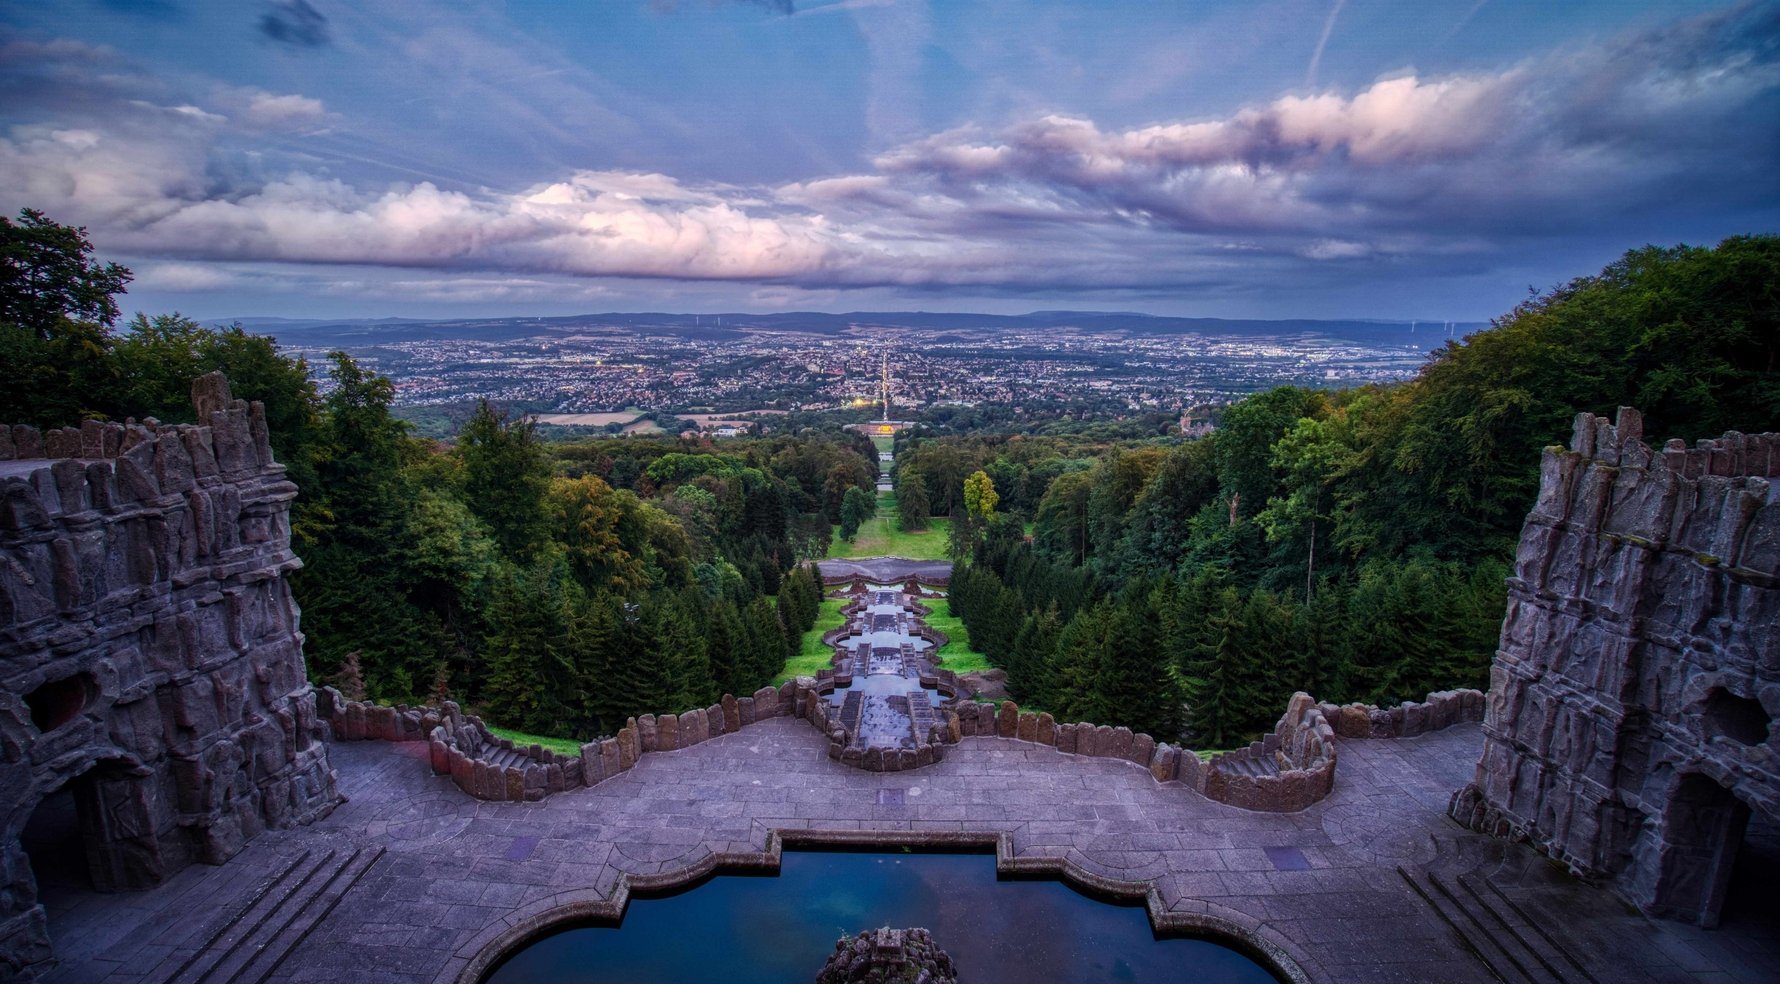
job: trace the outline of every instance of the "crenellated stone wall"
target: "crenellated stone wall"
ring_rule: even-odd
[[[1455,819],[1481,830],[1528,840],[1581,875],[1610,880],[1624,897],[1653,913],[1714,925],[1750,810],[1780,819],[1780,764],[1773,720],[1780,707],[1780,434],[1729,435],[1691,447],[1673,440],[1659,453],[1641,442],[1641,415],[1623,407],[1615,421],[1579,414],[1569,447],[1545,450],[1539,497],[1523,528],[1485,718],[1486,745],[1473,783],[1455,793],[1449,810]]]
[[[71,786],[92,881],[103,891],[152,886],[189,862],[222,863],[262,829],[311,822],[340,803],[303,661],[298,616],[285,576],[301,563],[290,550],[288,512],[297,491],[271,456],[262,406],[232,399],[226,380],[214,373],[192,387],[199,425],[96,423],[43,433],[26,426],[0,428],[0,852],[0,979],[32,979],[53,960],[21,831],[45,796]]]

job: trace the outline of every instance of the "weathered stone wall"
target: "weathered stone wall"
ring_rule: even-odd
[[[1780,705],[1780,434],[1731,435],[1690,448],[1673,440],[1659,454],[1641,442],[1642,421],[1636,411],[1622,408],[1616,422],[1579,414],[1569,448],[1548,448],[1543,456],[1540,495],[1523,528],[1485,719],[1486,743],[1474,783],[1455,794],[1450,813],[1479,830],[1526,838],[1582,875],[1611,879],[1625,897],[1653,912],[1713,924],[1749,809],[1780,818],[1780,766],[1772,721]]]
[[[30,978],[50,960],[42,906],[19,835],[42,798],[68,784],[74,787],[91,875],[100,889],[146,888],[194,860],[220,864],[261,829],[304,823],[325,815],[340,801],[303,664],[298,619],[285,576],[300,563],[290,550],[288,512],[296,491],[270,453],[262,406],[231,399],[226,381],[214,373],[193,385],[200,426],[90,423],[41,435],[32,427],[0,427],[0,825],[0,978]]]

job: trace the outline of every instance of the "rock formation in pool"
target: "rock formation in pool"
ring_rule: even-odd
[[[949,955],[934,942],[930,933],[924,928],[897,929],[881,928],[862,932],[854,937],[839,940],[833,953],[816,978],[816,984],[957,984],[956,970]]]

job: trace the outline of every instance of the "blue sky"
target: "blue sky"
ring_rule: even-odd
[[[1711,243],[1731,234],[1780,231],[1780,2],[1278,0],[1113,2],[854,0],[13,0],[0,9],[0,209],[31,207],[87,228],[103,254],[137,271],[125,308],[200,316],[472,316],[624,310],[931,309],[1005,311],[1076,307],[1209,316],[1482,319],[1645,243]]]

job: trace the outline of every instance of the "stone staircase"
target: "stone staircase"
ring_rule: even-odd
[[[1252,777],[1277,775],[1280,770],[1277,762],[1271,754],[1260,754],[1251,756],[1241,755],[1227,755],[1219,756],[1214,760],[1218,769],[1229,774]]]
[[[1472,874],[1439,874],[1431,870],[1397,867],[1398,873],[1414,893],[1456,934],[1464,948],[1476,956],[1496,979],[1507,984],[1602,984],[1555,937],[1486,879]]]
[[[304,851],[253,892],[244,903],[225,918],[189,959],[168,978],[169,984],[221,984],[225,982],[265,984],[385,853],[384,847]]]

